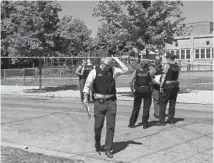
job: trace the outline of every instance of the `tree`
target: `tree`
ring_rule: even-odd
[[[78,18],[74,18],[71,16],[68,17],[66,16],[59,21],[57,25],[57,29],[54,36],[54,40],[56,44],[55,49],[56,50],[62,53],[62,55],[70,56],[73,55],[75,56],[83,51],[86,51],[90,46],[92,39],[90,35],[91,35],[91,30],[89,29],[88,28],[84,22]]]
[[[126,39],[135,47],[140,51],[144,50],[148,51],[163,50],[166,44],[171,44],[175,41],[174,36],[181,31],[183,26],[181,24],[184,19],[181,14],[181,10],[180,8],[183,4],[179,1],[120,1],[122,2],[116,1],[101,1],[103,2],[98,2],[97,6],[94,8],[93,15],[102,18],[99,20],[108,24],[110,23],[114,28],[119,29],[124,29],[126,32]]]
[[[9,43],[9,45],[7,48],[8,56],[13,56],[17,57],[22,56],[33,57],[52,56],[56,53],[51,52],[54,48],[55,44],[52,39],[53,34],[56,30],[56,25],[59,21],[58,13],[61,9],[58,3],[50,1],[14,1],[16,2],[9,1],[2,6],[4,9],[7,4],[13,7],[13,12],[8,12],[9,11],[6,7],[5,11],[7,12],[1,18],[3,20],[7,20],[7,18],[11,25],[10,26],[11,30],[10,34],[5,36]],[[40,72],[40,85],[39,87],[41,91],[41,57],[39,66]],[[18,62],[21,60],[17,59],[13,62]],[[7,26],[5,22],[3,21],[4,26]]]

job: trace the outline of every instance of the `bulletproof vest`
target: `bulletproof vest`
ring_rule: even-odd
[[[151,79],[150,75],[149,70],[148,68],[144,68],[143,70],[139,69],[136,70],[136,86],[138,87],[145,86],[149,86],[149,85],[151,81]]]
[[[102,70],[100,67],[96,67],[96,78],[94,79],[93,86],[94,92],[97,93],[105,95],[108,94],[114,94],[116,93],[115,82],[114,78],[113,77],[113,68],[109,66],[104,66],[106,67]]]
[[[176,64],[170,64],[169,63],[170,67],[166,75],[166,81],[173,81],[171,80],[176,81],[178,79],[179,73],[179,66]]]
[[[82,78],[84,79],[88,79],[87,78],[90,72],[93,68],[93,65],[86,65],[84,69],[83,76]]]

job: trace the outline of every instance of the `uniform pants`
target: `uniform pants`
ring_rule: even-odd
[[[169,119],[173,119],[175,114],[175,108],[177,96],[179,89],[179,88],[177,84],[167,84],[164,88],[164,89],[163,93],[160,93],[160,110],[159,119],[161,123],[164,123],[165,121],[165,115],[166,107],[169,100],[169,111],[168,115]]]
[[[79,81],[80,89],[80,93],[81,101],[83,101],[84,97],[83,91],[84,87],[85,81],[84,79],[80,79]]]
[[[105,143],[104,149],[106,150],[110,150],[112,147],[114,135],[115,129],[115,123],[117,107],[116,101],[114,100],[105,101],[104,103],[98,103],[100,102],[96,100],[95,102],[94,109],[94,114],[95,122],[94,126],[95,136],[95,141],[96,143],[100,143],[101,135],[101,133],[103,126],[105,118],[106,116],[106,130],[107,128]]]
[[[152,94],[153,100],[154,110],[154,114],[157,116],[159,116],[159,109],[160,111],[159,104],[159,90],[157,89],[153,89]]]
[[[143,110],[142,123],[148,123],[149,115],[150,108],[151,104],[151,94],[152,93],[148,94],[144,93],[146,94],[136,94],[134,98],[134,104],[132,114],[130,118],[130,125],[134,125],[136,123],[138,116],[141,106],[142,100],[143,98]]]

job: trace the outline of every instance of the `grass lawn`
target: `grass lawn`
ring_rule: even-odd
[[[180,75],[179,82],[180,80],[180,85],[181,89],[204,90],[213,90],[213,72],[191,72],[190,74],[186,72],[182,72]],[[44,87],[55,86],[59,87],[73,85],[77,85],[78,87],[78,78],[62,78],[57,77],[53,78],[43,78],[42,81],[42,86]],[[117,87],[129,87],[129,83],[131,79],[131,75],[123,75],[118,78],[116,84],[117,82]],[[7,78],[6,80],[6,85],[24,85],[24,81],[23,78]],[[39,86],[39,82],[38,78],[37,80],[33,78],[26,78],[25,81],[25,85],[28,86]],[[3,79],[1,81],[2,86],[3,85],[5,84],[5,83]]]
[[[25,150],[17,149],[19,148],[5,147],[1,146],[1,163],[84,163],[84,161],[80,160],[74,160],[66,158],[52,156],[48,156],[40,153],[32,153]]]

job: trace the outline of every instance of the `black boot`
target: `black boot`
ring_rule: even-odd
[[[113,154],[109,151],[111,150],[107,150],[106,149],[105,154],[108,158],[113,158]]]
[[[95,145],[96,152],[97,150],[98,152],[101,151],[101,146],[100,142],[96,142]]]
[[[169,118],[167,121],[167,123],[171,124],[175,124],[175,122],[174,118]]]
[[[148,122],[143,122],[142,125],[143,125],[143,129],[147,129],[149,127]]]
[[[128,127],[131,128],[135,128],[135,125],[133,124],[129,124]]]

